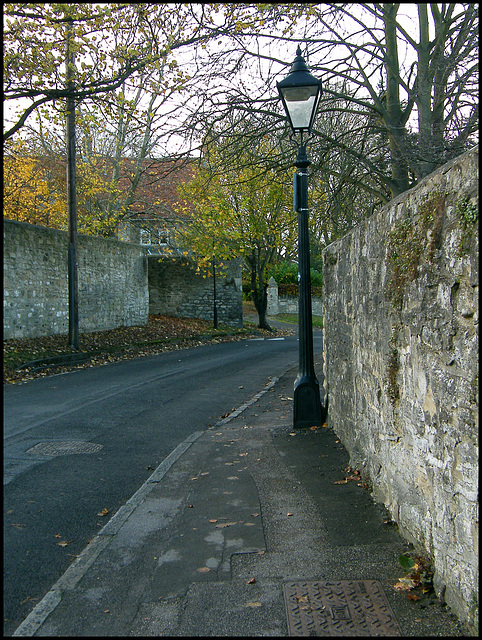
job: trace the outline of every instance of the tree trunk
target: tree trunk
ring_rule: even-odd
[[[399,4],[383,4],[384,16],[384,27],[386,44],[385,69],[387,78],[386,105],[386,122],[389,138],[391,170],[393,183],[391,187],[392,198],[409,189],[408,166],[407,161],[404,156],[405,128],[402,124],[403,115],[400,103],[399,83],[400,71],[397,43],[396,20]]]
[[[258,326],[263,329],[272,331],[272,329],[268,323],[266,318],[267,306],[267,283],[264,283],[264,270],[259,270],[255,267],[257,266],[255,258],[253,261],[249,261],[250,266],[251,284],[252,296],[254,304],[258,314],[259,320]]]
[[[420,146],[419,150],[421,158],[420,163],[419,178],[423,178],[434,170],[432,142],[432,122],[431,99],[432,88],[433,84],[430,71],[430,66],[431,48],[430,43],[427,4],[418,3],[418,10],[420,39],[418,48],[417,96],[416,100],[418,111],[418,124],[420,139]]]

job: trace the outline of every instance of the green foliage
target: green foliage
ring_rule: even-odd
[[[266,272],[266,276],[268,280],[272,277],[275,279],[278,285],[291,284],[298,285],[298,265],[295,263],[287,261],[282,261],[268,265]],[[322,272],[311,267],[310,272],[311,287],[321,288],[323,284]]]
[[[323,281],[322,272],[318,270],[311,268],[310,271],[310,277],[312,288],[315,287],[322,287],[323,285]]]
[[[398,559],[399,563],[404,571],[409,572],[413,569],[415,564],[415,560],[407,555],[401,554]]]
[[[296,284],[298,281],[298,266],[296,263],[287,261],[283,261],[271,264],[267,267],[266,276],[268,280],[272,277],[275,279],[278,285],[283,284]]]
[[[455,213],[460,223],[461,231],[460,243],[458,250],[458,256],[461,257],[468,253],[471,238],[475,232],[478,221],[478,208],[475,204],[471,203],[469,199],[465,198],[458,201],[455,207]]]

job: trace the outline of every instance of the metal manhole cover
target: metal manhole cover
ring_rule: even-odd
[[[374,580],[338,581],[293,582],[284,584],[284,592],[290,636],[401,636],[401,631],[379,582]]]
[[[29,449],[26,453],[41,455],[56,456],[74,454],[85,454],[94,453],[103,448],[103,445],[82,441],[59,441],[55,442],[42,442]]]

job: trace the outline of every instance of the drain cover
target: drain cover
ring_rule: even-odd
[[[41,455],[56,456],[74,454],[85,454],[94,453],[103,448],[103,445],[82,441],[59,441],[55,442],[42,442],[29,449],[26,453]]]
[[[290,636],[401,636],[401,631],[379,582],[374,580],[362,580],[350,581],[291,582],[284,585],[284,591]]]

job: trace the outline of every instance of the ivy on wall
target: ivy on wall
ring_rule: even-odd
[[[388,284],[387,293],[393,306],[397,310],[401,310],[404,291],[407,285],[417,278],[419,265],[424,261],[433,263],[436,250],[439,246],[446,198],[448,193],[439,190],[435,190],[424,198],[418,209],[414,221],[408,214],[394,226],[388,235],[388,241],[387,260],[391,275]]]
[[[387,266],[390,274],[386,293],[395,311],[401,311],[404,293],[408,284],[419,276],[419,267],[423,264],[433,264],[436,256],[436,252],[440,247],[443,219],[446,208],[446,202],[449,197],[454,197],[455,193],[436,189],[424,197],[413,218],[408,214],[396,223],[388,235]],[[454,209],[460,228],[460,238],[457,253],[459,257],[467,254],[478,222],[478,208],[466,198],[457,200]],[[397,348],[397,339],[398,331],[392,331],[387,369],[387,378],[386,391],[393,405],[399,398],[397,379],[399,367],[399,354]]]

